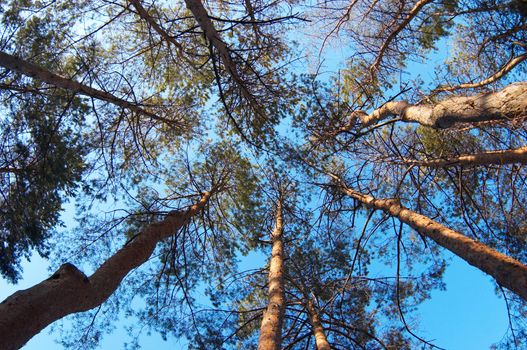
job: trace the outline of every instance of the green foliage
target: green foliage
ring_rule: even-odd
[[[413,18],[406,20],[416,2],[388,0],[318,3],[315,10],[321,21],[308,23],[326,40],[337,32],[346,41],[346,67],[328,80],[318,74],[304,74],[305,62],[292,66],[300,47],[290,39],[300,37],[296,21],[282,18],[284,12],[293,13],[301,4],[291,1],[202,2],[230,55],[231,64],[209,39],[183,2],[141,1],[155,26],[139,14],[129,2],[1,0],[2,49],[44,69],[129,102],[149,112],[143,115],[115,105],[63,90],[15,72],[1,70],[0,193],[0,273],[14,283],[20,276],[20,261],[34,250],[47,257],[52,235],[56,232],[63,204],[83,190],[78,209],[79,227],[56,238],[60,259],[73,256],[96,267],[118,247],[131,241],[146,227],[161,220],[174,211],[185,211],[208,191],[215,192],[205,209],[157,246],[152,259],[126,279],[126,285],[99,311],[78,317],[90,325],[72,329],[86,348],[95,347],[120,311],[137,318],[137,327],[159,332],[164,337],[186,337],[190,349],[255,348],[262,311],[267,305],[267,273],[265,267],[241,272],[240,262],[269,256],[268,234],[272,229],[277,196],[284,196],[287,309],[284,324],[284,347],[306,348],[312,345],[306,302],[314,300],[330,342],[346,349],[417,349],[418,341],[411,338],[399,315],[410,314],[437,289],[444,288],[441,279],[446,266],[434,244],[406,227],[347,198],[325,171],[338,174],[353,188],[380,198],[391,198],[525,262],[527,258],[525,169],[516,165],[438,169],[410,164],[416,160],[440,159],[487,150],[525,146],[526,134],[521,122],[509,123],[496,131],[459,129],[438,130],[391,121],[382,127],[364,130],[354,112],[369,113],[393,98],[420,104],[438,102],[442,97],[409,76],[414,61],[431,63],[435,52],[445,41],[454,48],[446,64],[435,71],[441,84],[480,81],[497,71],[510,58],[524,53],[526,37],[523,1],[430,1]],[[519,65],[514,73],[523,78],[525,66]],[[65,345],[77,346],[77,339],[69,338]]]
[[[83,158],[86,153],[86,144],[82,137],[82,127],[88,107],[77,97],[67,92],[51,88],[43,89],[43,84],[8,72],[2,72],[2,84],[9,89],[2,92],[2,109],[4,113],[2,120],[0,163],[2,169],[0,187],[2,195],[0,202],[0,273],[14,283],[20,276],[20,263],[22,257],[29,258],[33,249],[43,256],[48,256],[48,247],[47,240],[58,224],[63,202],[74,193],[85,167]],[[17,51],[24,55],[36,56],[39,63],[51,69],[58,69],[62,66],[60,56],[55,54],[60,41],[64,39],[64,32],[56,30],[49,17],[31,17],[17,32],[15,42]],[[16,11],[16,7],[10,4],[14,7],[4,12],[4,20],[21,21],[20,13]],[[25,6],[22,2],[17,6]]]

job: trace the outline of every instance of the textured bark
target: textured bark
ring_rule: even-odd
[[[403,162],[403,164],[437,168],[456,166],[466,166],[489,165],[495,164],[499,165],[516,163],[527,164],[527,146],[515,149],[507,150],[491,151],[448,158],[444,159],[421,160],[408,160]]]
[[[370,208],[381,210],[407,224],[423,235],[433,240],[441,246],[449,250],[470,264],[478,268],[482,271],[490,275],[502,286],[510,290],[527,301],[527,266],[516,260],[493,249],[482,243],[463,235],[436,222],[425,216],[412,211],[401,205],[398,201],[391,199],[376,199],[369,195],[363,194],[348,188],[341,183],[341,191],[351,197],[363,203]]]
[[[275,226],[271,235],[272,249],[272,254],[269,267],[269,303],[262,320],[259,339],[258,350],[280,350],[282,338],[282,327],[285,310],[285,295],[283,269],[284,257],[283,225],[282,200],[281,197],[278,201],[275,216]]]
[[[174,123],[174,121],[159,116],[140,107],[136,104],[130,102],[115,96],[107,92],[93,88],[70,79],[65,78],[15,56],[0,51],[0,66],[4,67],[54,86],[68,90],[77,93],[113,104],[139,114],[148,116],[154,119],[170,123]]]
[[[85,275],[73,265],[68,263],[61,266],[51,277],[28,289],[16,292],[0,304],[0,349],[5,350],[18,349],[48,325],[70,314],[89,310],[103,303],[117,288],[125,276],[133,269],[144,263],[151,255],[157,243],[161,240],[174,234],[179,229],[189,222],[190,218],[203,209],[212,193],[207,191],[198,202],[185,211],[171,213],[162,221],[150,225],[141,231],[139,235],[125,245],[107,260],[89,277]]]
[[[309,299],[306,306],[310,322],[313,328],[313,334],[315,338],[316,348],[318,350],[331,350],[331,347],[329,343],[325,334],[324,329],[321,323],[319,313],[317,309],[313,299]]]
[[[362,111],[355,112],[354,116],[358,116],[363,128],[377,123],[390,116],[399,116],[402,121],[413,122],[439,129],[443,129],[451,127],[458,123],[468,123],[523,118],[527,117],[527,81],[512,84],[497,92],[493,92],[467,97],[453,97],[433,105],[414,105],[404,101],[397,101],[389,102],[369,114]]]

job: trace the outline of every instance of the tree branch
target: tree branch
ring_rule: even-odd
[[[520,147],[520,148],[505,150],[491,151],[464,155],[443,159],[417,160],[406,160],[402,161],[403,164],[437,168],[455,166],[471,166],[484,165],[499,164],[497,165],[517,163],[527,164],[527,147]]]
[[[473,83],[467,83],[449,87],[447,86],[439,87],[432,91],[432,95],[442,92],[450,92],[458,90],[463,89],[479,88],[485,86],[494,82],[498,80],[511,71],[515,67],[519,64],[527,59],[527,52],[521,55],[513,57],[502,67],[495,73],[487,78],[479,82]]]
[[[48,84],[90,97],[110,103],[139,114],[147,116],[153,119],[162,121],[168,124],[173,124],[174,120],[167,119],[159,116],[140,107],[138,105],[115,96],[105,91],[99,90],[75,81],[71,79],[67,79],[22,59],[4,52],[0,51],[0,66],[4,67],[22,74],[44,82]]]
[[[510,290],[527,301],[527,266],[516,260],[491,248],[484,244],[466,236],[405,207],[396,200],[390,199],[378,199],[351,189],[337,176],[330,174],[337,182],[341,192],[373,209],[381,210],[407,224],[421,234],[433,240],[438,244],[455,254],[470,264],[493,277],[498,284]]]
[[[400,116],[401,121],[417,123],[439,129],[449,128],[459,123],[474,123],[495,120],[515,119],[527,116],[527,82],[519,82],[510,85],[497,92],[491,92],[469,97],[452,97],[436,104],[422,105],[411,104],[405,101],[395,101],[389,102],[369,114],[363,111],[355,111],[350,117],[355,119],[356,115],[360,119],[362,128],[375,124],[391,116]]]
[[[5,350],[18,349],[49,324],[70,314],[89,310],[101,304],[111,296],[128,273],[148,260],[159,241],[172,235],[189,222],[192,217],[202,210],[215,190],[203,193],[201,199],[185,211],[176,211],[171,213],[162,221],[152,224],[145,228],[132,240],[126,244],[98,268],[89,278],[73,265],[68,263],[61,266],[51,277],[28,289],[16,292],[0,304],[0,348]]]

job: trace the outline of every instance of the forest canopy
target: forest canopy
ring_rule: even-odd
[[[441,345],[422,336],[410,319],[417,308],[445,285],[443,275],[449,263],[444,252],[453,254],[492,278],[497,296],[505,299],[510,327],[504,339],[496,339],[495,349],[520,349],[527,346],[527,205],[527,2],[523,0],[337,0],[317,1],[245,0],[241,1],[87,0],[0,0],[0,276],[11,284],[21,280],[23,262],[37,254],[49,260],[55,271],[30,288],[16,292],[0,303],[0,349],[17,349],[50,324],[64,322],[59,341],[67,348],[97,348],[105,335],[113,330],[120,315],[134,319],[126,347],[137,348],[141,331],[184,340],[188,349],[441,349]]]

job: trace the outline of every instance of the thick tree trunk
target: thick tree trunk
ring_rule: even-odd
[[[285,310],[285,295],[283,269],[284,257],[283,226],[282,201],[281,197],[278,201],[275,216],[275,226],[271,235],[272,249],[272,254],[269,267],[269,305],[264,313],[260,331],[258,350],[281,350],[282,327]]]
[[[390,116],[399,116],[402,121],[413,122],[439,129],[443,129],[451,127],[458,123],[469,123],[499,120],[509,120],[527,117],[527,81],[512,84],[497,92],[486,93],[468,97],[453,97],[432,105],[414,105],[404,101],[397,101],[389,102],[369,114],[362,111],[355,111],[351,117],[359,117],[362,127],[373,125]]]
[[[493,249],[482,243],[463,235],[436,222],[425,216],[412,211],[401,205],[397,200],[389,199],[376,199],[371,196],[350,189],[341,182],[340,187],[342,192],[371,208],[381,210],[407,224],[423,235],[430,238],[443,247],[449,250],[470,264],[490,275],[502,286],[510,290],[527,301],[527,266],[516,260]]]
[[[496,164],[496,165],[517,163],[526,164],[527,162],[527,147],[522,147],[520,148],[507,150],[491,151],[466,155],[443,159],[419,160],[411,160],[403,161],[403,164],[436,168],[456,166],[466,166],[489,165]]]
[[[138,106],[138,105],[115,96],[105,91],[99,90],[72,80],[60,76],[15,56],[0,51],[0,66],[4,67],[46,83],[64,89],[113,104],[139,114],[148,116],[153,119],[163,121],[172,125],[175,121],[161,117]]]
[[[21,347],[31,338],[50,324],[70,314],[89,310],[101,304],[110,297],[120,284],[123,278],[133,269],[144,263],[151,255],[157,243],[161,240],[174,234],[205,206],[211,196],[211,192],[205,192],[199,202],[185,211],[170,213],[163,221],[152,224],[142,230],[139,235],[125,245],[105,262],[89,277],[85,275],[73,265],[68,263],[64,264],[48,279],[26,290],[18,291],[3,301],[0,305],[0,349],[5,350],[17,349]]]
[[[315,338],[316,346],[317,350],[331,350],[331,347],[329,343],[325,334],[324,329],[321,323],[319,313],[317,309],[313,299],[310,298],[306,305],[310,322],[313,328],[312,330]]]

